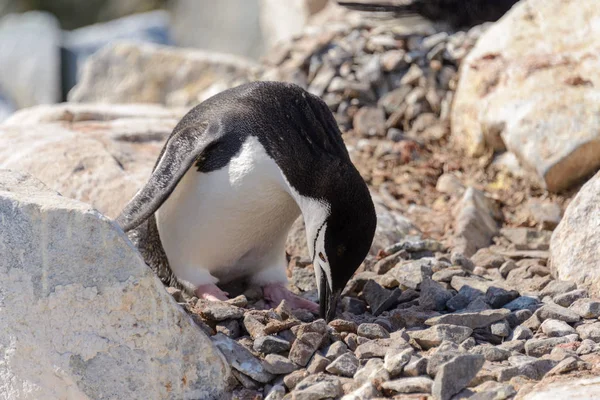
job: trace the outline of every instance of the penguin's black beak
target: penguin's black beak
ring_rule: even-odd
[[[337,304],[341,293],[340,290],[333,292],[327,280],[325,272],[322,269],[321,274],[321,278],[319,282],[319,295],[320,317],[325,319],[327,323],[334,319],[336,314]]]

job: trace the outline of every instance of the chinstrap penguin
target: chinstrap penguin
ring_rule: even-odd
[[[333,115],[322,100],[293,84],[277,82],[254,82],[221,92],[189,111],[176,126],[162,149],[149,180],[125,207],[117,220],[126,233],[148,220],[158,233],[171,269],[177,280],[193,288],[197,297],[212,300],[226,300],[226,294],[215,285],[243,277],[262,287],[265,299],[276,307],[284,298],[295,308],[306,308],[329,320],[334,318],[338,299],[343,288],[367,255],[375,233],[376,213],[366,184],[352,163]],[[316,277],[320,306],[291,293],[287,288],[285,245],[290,226],[301,213],[305,222],[307,242]]]

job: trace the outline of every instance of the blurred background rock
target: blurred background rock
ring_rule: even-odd
[[[275,0],[20,0],[0,0],[0,122],[17,109],[35,105],[60,102],[66,100],[69,92],[79,81],[85,60],[108,44],[121,40],[200,49],[204,51],[231,54],[257,61],[276,43],[301,32],[309,17],[325,7],[327,0],[291,0],[283,2]]]

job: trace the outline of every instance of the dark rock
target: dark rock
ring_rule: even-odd
[[[362,292],[363,297],[371,309],[371,313],[376,316],[381,314],[383,312],[388,310],[397,304],[397,300],[401,293],[400,289],[389,290],[382,287],[373,280],[369,280],[365,285]]]
[[[290,349],[290,343],[283,339],[273,336],[264,336],[256,339],[253,346],[254,350],[261,353],[265,354],[278,353],[286,351]]]
[[[539,305],[539,300],[535,298],[527,296],[522,296],[504,305],[503,308],[507,309],[511,311],[522,310],[527,309],[533,311],[535,311]]]
[[[347,296],[342,298],[341,303],[340,301],[343,311],[353,314],[358,315],[363,315],[366,311],[366,306],[364,302],[356,298]]]
[[[225,335],[233,339],[240,337],[241,333],[241,329],[239,324],[237,320],[227,320],[222,322],[221,322],[216,325],[216,331]]]
[[[519,292],[515,290],[508,290],[492,286],[487,290],[486,295],[486,302],[493,308],[500,308],[506,304],[514,300],[520,296]]]
[[[432,310],[441,311],[446,308],[446,302],[450,300],[453,296],[449,291],[445,289],[438,283],[431,279],[424,279],[420,286],[421,294],[419,301],[420,306],[424,309],[428,309]]]
[[[275,377],[272,374],[266,371],[262,362],[253,355],[244,347],[235,341],[220,333],[218,333],[212,337],[213,342],[221,351],[230,365],[238,371],[259,382],[267,383]]]
[[[432,387],[432,394],[437,399],[444,400],[448,400],[454,395],[462,390],[476,375],[483,365],[485,361],[484,357],[480,355],[459,355],[449,361],[441,366],[437,374]]]
[[[467,308],[469,304],[479,297],[482,297],[484,293],[477,289],[475,289],[467,285],[463,285],[460,289],[456,295],[449,300],[446,304],[449,310],[454,311],[458,311]]]

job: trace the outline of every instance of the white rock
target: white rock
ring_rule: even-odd
[[[597,89],[600,83],[600,57],[596,50],[600,44],[600,4],[593,0],[582,0],[574,8],[571,3],[561,0],[524,0],[515,5],[501,20],[491,26],[480,38],[461,66],[461,73],[452,111],[452,134],[471,154],[480,155],[488,148],[500,149],[507,148],[516,155],[523,167],[536,173],[550,191],[559,191],[572,185],[577,179],[594,171],[600,164],[600,121],[596,116],[600,109],[600,93]]]
[[[112,222],[86,204],[59,196],[35,179],[23,173],[0,171],[0,315],[0,379],[3,397],[8,399],[105,398],[141,398],[164,399],[193,398],[222,398],[229,374],[229,368],[208,337],[199,329],[166,291],[119,228]]]
[[[69,101],[79,102],[126,103],[158,103],[173,107],[191,106],[199,103],[215,93],[214,87],[219,85],[220,90],[253,80],[261,68],[252,61],[233,55],[216,53],[208,51],[184,49],[145,43],[118,42],[107,46],[89,58],[83,69],[80,81],[68,94]]]
[[[586,183],[568,206],[562,219],[552,235],[550,246],[550,266],[553,273],[559,280],[570,280],[587,287],[593,297],[600,294],[600,252],[600,234],[600,201],[600,172],[599,172]]]
[[[163,143],[186,109],[169,109],[154,105],[104,105],[64,103],[59,105],[41,106],[21,110],[11,116],[0,128],[0,168],[25,171],[35,176],[63,195],[88,203],[111,218],[116,217],[128,201],[145,182],[149,175]]]
[[[567,376],[557,382],[550,383],[550,384],[543,382],[535,386],[531,392],[523,397],[523,400],[561,400],[568,399],[591,400],[600,398],[600,377],[587,378],[581,379],[573,379],[573,377]]]

